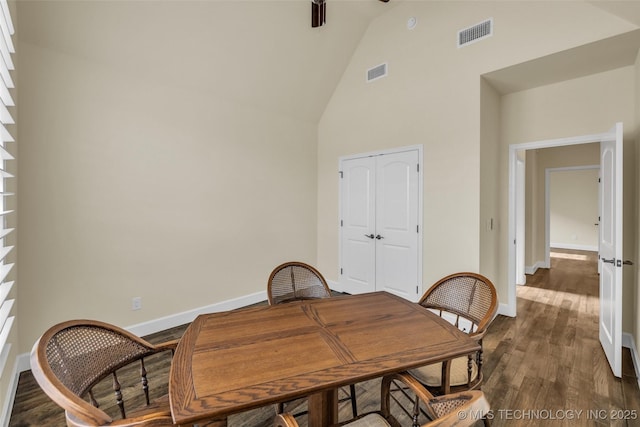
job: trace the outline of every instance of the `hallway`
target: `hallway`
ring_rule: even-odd
[[[640,426],[640,393],[629,350],[623,350],[623,379],[613,377],[598,338],[598,315],[599,306],[598,291],[597,254],[591,251],[551,251],[551,269],[540,269],[533,275],[527,277],[527,284],[517,289],[517,318],[497,317],[490,327],[484,345],[486,355],[484,391],[489,395],[495,418],[493,425],[529,425]]]

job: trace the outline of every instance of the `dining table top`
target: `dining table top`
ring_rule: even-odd
[[[186,424],[225,416],[265,405],[334,390],[338,387],[453,358],[479,350],[479,343],[435,314],[417,304],[386,292],[375,292],[365,294],[306,300],[271,306],[259,306],[198,316],[186,330],[176,349],[170,372],[169,393],[172,416],[176,424]]]

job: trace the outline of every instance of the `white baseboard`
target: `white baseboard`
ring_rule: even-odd
[[[514,317],[516,316],[515,307],[511,307],[509,304],[503,303],[499,303],[497,313],[499,315],[503,315],[509,317]]]
[[[5,398],[3,403],[0,426],[4,427],[8,427],[10,420],[17,390],[20,373],[30,368],[23,369],[24,359],[26,359],[26,365],[29,366],[29,354],[19,355],[15,361],[11,375],[11,379],[7,388],[4,394]]]
[[[327,283],[330,289],[335,291],[337,292],[341,292],[345,293],[346,292],[345,288],[343,288],[339,282],[334,281],[326,279],[327,281]]]
[[[202,314],[232,310],[268,300],[267,299],[266,291],[261,291],[256,293],[233,299],[224,301],[206,306],[141,323],[125,327],[125,329],[139,336],[144,336],[192,322],[198,315]]]
[[[530,275],[532,275],[536,273],[537,269],[541,268],[545,268],[545,262],[543,261],[538,261],[532,266],[525,266],[525,274]]]
[[[567,243],[552,243],[554,242],[550,243],[550,248],[565,249],[571,250],[575,250],[592,251],[597,252],[598,250],[598,246],[596,245],[583,245]]]
[[[634,338],[632,334],[625,332],[622,335],[622,343],[623,347],[629,348],[631,353],[634,368],[639,388],[640,386],[640,356],[638,353],[637,347]]]

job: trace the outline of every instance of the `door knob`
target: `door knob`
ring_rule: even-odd
[[[629,260],[625,260],[624,262],[623,260],[623,265],[633,265],[633,262]]]
[[[374,239],[375,235],[374,237],[374,234],[366,235],[366,234],[363,236],[370,238],[370,239]]]
[[[378,240],[383,239],[383,237],[379,234],[374,237]]]
[[[608,259],[602,258],[602,261],[605,263],[609,263],[613,264],[615,263],[615,259]]]

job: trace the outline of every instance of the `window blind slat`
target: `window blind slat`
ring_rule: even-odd
[[[0,285],[0,306],[5,301],[9,294],[13,286],[14,282],[10,281],[11,282],[5,282],[1,284]]]
[[[0,0],[0,10],[2,11],[3,17],[4,20],[7,25],[9,30],[9,34],[12,35],[15,33],[15,28],[14,28],[7,0]]]
[[[14,30],[12,22],[8,10],[8,6],[5,7],[4,1],[1,7],[0,5],[0,27],[2,34],[3,38],[7,41],[8,48],[11,53],[15,53],[15,47],[13,44],[11,36],[14,34]],[[7,17],[9,18],[7,21]]]
[[[14,228],[8,228],[4,229],[0,229],[0,239],[1,239],[5,237],[9,234],[14,231]]]
[[[6,322],[9,317],[10,311],[13,306],[14,300],[12,299],[10,300],[6,300],[0,307],[0,325],[4,325],[2,327],[3,329]]]
[[[15,66],[11,57],[11,54],[9,50],[9,47],[5,38],[4,37],[0,37],[0,55],[9,70],[14,70]]]
[[[0,370],[1,368],[0,374],[3,370],[6,363],[6,359],[7,355],[5,353],[5,347],[10,347],[10,344],[7,344],[8,337],[12,326],[14,321],[14,316],[7,319],[0,331],[0,348],[4,349],[0,355]]]
[[[2,282],[4,281],[14,265],[13,263],[9,264],[5,264],[1,266],[0,267],[0,282]]]
[[[5,247],[0,247],[0,261],[5,259],[6,257],[11,251],[14,247],[15,246],[9,246]]]
[[[3,142],[14,142],[15,140],[13,137],[2,123],[0,121],[0,141]]]
[[[0,160],[13,160],[14,158],[1,144],[0,147]],[[1,140],[0,142],[14,142],[12,141],[7,141]]]
[[[15,87],[15,85],[8,69],[3,61],[0,61],[0,76],[2,79],[5,85],[10,89]]]
[[[3,178],[13,178],[14,176],[14,175],[4,170],[0,169],[0,177]]]
[[[8,89],[2,80],[1,78],[0,81],[0,101],[1,101],[7,106],[15,106],[15,103],[9,91],[9,87]]]
[[[15,122],[7,108],[4,104],[0,103],[0,122],[4,124],[14,124]]]
[[[7,214],[13,213],[13,210],[5,210],[7,211],[2,211],[0,212],[0,216],[9,215]]]

